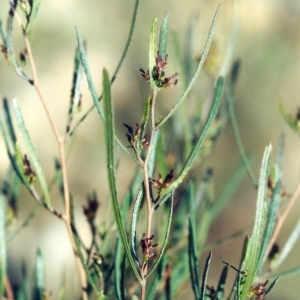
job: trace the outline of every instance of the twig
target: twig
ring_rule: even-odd
[[[271,239],[266,250],[264,260],[265,261],[279,233],[289,213],[296,201],[300,193],[300,182],[299,182],[289,202],[284,211],[281,215],[278,220]]]
[[[39,83],[38,77],[33,56],[30,43],[28,37],[27,33],[22,24],[21,18],[15,10],[14,11],[15,15],[19,25],[21,28],[24,39],[25,44],[33,78],[33,83],[32,83],[35,88],[41,102],[46,113],[47,117],[57,141],[59,149],[63,181],[65,206],[65,211],[64,215],[53,213],[57,216],[61,216],[61,218],[65,223],[70,239],[75,256],[80,278],[82,290],[82,299],[87,300],[88,298],[86,288],[86,275],[83,267],[78,256],[76,254],[76,248],[74,238],[72,232],[71,226],[70,207],[70,198],[68,182],[67,173],[66,163],[65,146],[65,138],[61,137],[56,126],[47,104],[45,98],[44,94]],[[56,211],[46,205],[47,210],[51,212],[55,212]]]

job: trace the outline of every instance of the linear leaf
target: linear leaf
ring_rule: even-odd
[[[0,197],[0,296],[4,296],[5,286],[5,281],[7,269],[7,263],[6,242],[5,231],[6,211],[6,198],[1,192]]]
[[[295,244],[299,241],[300,237],[300,218],[292,231],[286,242],[279,255],[279,256],[273,264],[272,262],[272,270],[274,270],[279,267],[284,260],[288,257],[291,251],[295,248]]]
[[[260,174],[256,207],[256,211],[253,231],[249,243],[245,259],[242,265],[242,270],[247,270],[247,274],[244,285],[241,292],[241,299],[245,299],[247,298],[250,287],[253,282],[258,270],[259,260],[260,255],[261,251],[261,247],[265,225],[266,219],[266,208],[267,208],[265,199],[267,183],[269,161],[272,149],[272,145],[268,145],[265,150],[261,165]]]
[[[156,48],[156,28],[157,18],[155,17],[152,22],[150,37],[149,56],[149,73],[151,90],[153,90],[153,91],[157,89],[157,87],[153,79],[152,73],[153,69],[155,66]]]
[[[121,294],[121,289],[120,285],[121,281],[121,274],[120,270],[121,264],[121,245],[119,237],[117,237],[115,249],[114,268],[114,281],[115,293],[116,299],[120,300],[122,299]]]
[[[200,287],[198,259],[197,242],[197,238],[195,214],[195,198],[193,192],[193,186],[191,183],[189,186],[189,200],[190,198],[189,205],[189,223],[188,230],[189,228],[188,239],[188,247],[189,265],[191,281],[192,286],[195,297],[195,299],[200,299]]]
[[[43,299],[44,283],[44,268],[42,252],[39,248],[37,251],[35,269],[35,279],[34,296],[34,300],[41,300]]]
[[[143,197],[143,186],[141,186],[137,194],[135,203],[134,204],[132,215],[131,233],[131,237],[132,249],[134,257],[137,263],[139,264],[139,262],[137,254],[136,234],[138,216],[141,204]]]
[[[167,261],[165,257],[166,256],[163,256],[159,264],[157,272],[155,277],[151,285],[151,287],[148,293],[147,294],[147,300],[152,300],[154,299],[159,286],[160,281],[163,277]]]
[[[224,84],[224,80],[223,77],[219,77],[216,84],[214,96],[212,104],[206,121],[202,129],[198,139],[187,160],[177,179],[162,193],[161,198],[162,196],[161,204],[164,202],[172,190],[176,189],[181,182],[182,182],[191,166],[193,162],[196,158],[199,150],[203,144],[207,135],[209,129],[212,123],[215,118],[221,102]]]
[[[155,263],[150,271],[148,272],[147,276],[148,278],[157,267],[164,254],[167,244],[170,232],[172,219],[173,213],[174,196],[172,192],[171,196],[170,211],[170,213],[169,214],[167,228],[163,244],[161,250],[161,251]]]
[[[212,252],[210,250],[208,257],[207,257],[203,273],[202,277],[202,281],[201,292],[200,299],[203,300],[205,299],[205,293],[206,285],[208,274],[209,269],[212,256]]]
[[[136,0],[135,3],[133,15],[131,25],[129,32],[127,41],[125,45],[124,49],[118,64],[114,73],[111,80],[112,85],[115,80],[117,75],[123,63],[129,49],[133,34],[137,18],[137,14],[140,0]],[[70,134],[72,136],[80,124],[91,112],[95,107],[94,104],[82,117],[77,123],[74,128]],[[100,102],[102,98],[102,94],[98,100]]]
[[[75,254],[77,254],[84,269],[88,281],[94,292],[98,295],[100,294],[97,287],[96,286],[91,275],[85,259],[83,255],[81,247],[81,243],[80,238],[77,231],[75,223],[74,210],[74,201],[72,197],[70,203],[70,208],[71,224],[72,232],[76,249],[77,253]],[[83,287],[81,288],[85,288],[87,287]]]
[[[199,75],[205,61],[208,54],[209,50],[213,37],[215,28],[219,13],[221,5],[222,4],[220,4],[217,9],[210,29],[208,37],[205,44],[203,52],[201,56],[200,60],[193,77],[190,81],[189,84],[186,89],[182,95],[177,101],[175,105],[167,115],[159,124],[158,126],[162,126],[174,113],[189,93],[194,85]]]
[[[222,271],[217,287],[216,294],[216,299],[223,299],[224,295],[224,292],[226,280],[227,276],[228,268],[229,267],[225,266]]]
[[[8,15],[7,26],[6,46],[8,55],[9,55],[9,59],[15,70],[18,75],[32,84],[32,82],[27,76],[19,65],[16,59],[13,42],[13,22],[17,1],[14,1],[11,5],[11,7]]]
[[[266,296],[272,291],[275,285],[279,279],[279,276],[271,283],[266,292]]]
[[[50,207],[51,205],[50,201],[50,197],[44,173],[41,166],[35,149],[31,141],[28,131],[27,131],[23,117],[17,100],[15,97],[12,101],[14,111],[18,126],[23,138],[30,157],[32,161],[32,163],[34,167],[42,189],[44,197],[44,201],[46,205]]]
[[[233,100],[232,87],[231,83],[228,83],[226,87],[226,100],[229,114],[234,134],[236,144],[243,162],[246,170],[252,183],[256,188],[257,184],[257,181],[251,167],[248,156],[247,155],[243,146],[242,139],[239,131],[238,124],[235,113],[233,104]]]
[[[105,122],[105,116],[101,107],[100,104],[93,82],[90,71],[82,39],[79,32],[76,27],[76,31],[77,37],[80,53],[82,64],[83,65],[87,80],[90,92],[91,93],[94,104],[102,121]],[[137,162],[136,158],[131,154],[128,150],[120,141],[116,136],[114,136],[118,144],[125,153],[135,161]]]
[[[104,124],[105,134],[106,150],[106,154],[107,172],[109,188],[111,195],[113,208],[116,222],[121,240],[131,267],[136,277],[141,284],[142,280],[138,272],[133,258],[131,254],[130,248],[126,234],[124,223],[122,219],[117,192],[116,183],[115,165],[114,142],[114,136],[115,132],[114,127],[114,116],[111,96],[109,76],[107,71],[105,68],[103,71],[103,96],[105,116],[106,116]]]
[[[266,251],[271,239],[277,220],[278,211],[280,203],[282,190],[282,183],[283,165],[284,143],[284,136],[285,135],[281,134],[278,144],[276,157],[275,174],[274,183],[275,181],[275,186],[268,211],[266,225],[264,233],[264,237],[263,242],[261,246],[261,254],[259,260],[258,269],[260,270],[268,254]]]
[[[169,13],[167,12],[164,18],[160,29],[159,46],[158,48],[163,60],[165,60],[166,54],[167,45],[168,27],[169,17]]]

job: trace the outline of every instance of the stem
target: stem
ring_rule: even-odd
[[[153,212],[153,206],[152,199],[150,194],[149,175],[149,162],[151,154],[154,141],[155,133],[156,129],[155,122],[155,103],[157,95],[157,90],[152,90],[151,95],[150,111],[151,125],[151,129],[149,145],[145,160],[143,164],[144,182],[144,188],[146,197],[147,209],[147,222],[146,237],[151,237],[151,232]],[[143,280],[143,284],[141,286],[141,292],[140,299],[143,300],[145,299],[146,291],[146,284],[147,266],[143,263],[140,268],[141,276]]]
[[[147,217],[147,224],[146,237],[150,237],[151,233],[151,229],[153,210],[152,200],[150,194],[149,178],[148,171],[150,157],[151,155],[155,134],[156,129],[155,124],[155,113],[154,111],[156,98],[157,96],[157,91],[153,89],[151,96],[150,110],[151,126],[151,130],[150,137],[149,146],[146,157],[144,161],[143,169],[144,173],[144,184],[146,197],[147,207],[148,216]]]
[[[88,297],[86,287],[86,275],[83,267],[77,254],[76,247],[73,235],[71,226],[70,205],[70,197],[67,173],[66,163],[65,144],[66,139],[61,137],[56,126],[45,99],[45,97],[40,85],[39,82],[29,39],[26,31],[22,25],[21,18],[15,10],[15,15],[23,34],[25,44],[33,78],[33,84],[45,111],[49,122],[58,144],[60,156],[62,175],[63,179],[65,210],[65,214],[61,216],[65,223],[70,239],[73,250],[75,254],[75,259],[78,269],[81,284],[82,292],[81,290],[83,300],[88,300]],[[51,211],[50,209],[47,210]]]
[[[299,182],[288,204],[284,211],[279,218],[273,233],[272,238],[271,238],[265,253],[264,261],[265,261],[279,233],[284,223],[284,222],[293,206],[295,203],[300,193],[300,182]]]

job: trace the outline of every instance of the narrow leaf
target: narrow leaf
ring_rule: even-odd
[[[44,197],[44,201],[46,205],[50,207],[51,205],[50,201],[50,197],[44,173],[41,166],[35,149],[31,141],[28,131],[27,131],[23,117],[17,100],[15,97],[12,101],[13,106],[15,115],[19,129],[21,133],[26,146],[33,165],[34,167],[42,189]]]
[[[282,190],[282,183],[283,165],[284,143],[284,135],[282,134],[279,139],[277,150],[275,170],[275,176],[274,180],[275,182],[275,186],[268,211],[267,217],[267,221],[264,233],[264,237],[263,242],[261,246],[261,254],[259,260],[258,269],[261,269],[263,264],[266,259],[268,255],[267,250],[269,244],[277,221],[278,211],[280,203]]]
[[[140,0],[136,0],[135,3],[133,15],[131,24],[126,44],[125,45],[123,52],[116,68],[115,72],[114,72],[111,80],[111,84],[113,84],[122,65],[129,49],[133,34],[137,18],[137,14]],[[70,134],[72,136],[82,121],[86,119],[86,118],[91,112],[95,107],[94,104],[82,117],[77,123],[74,128]],[[100,102],[102,98],[102,94],[98,100]]]
[[[247,274],[244,285],[242,290],[241,299],[246,299],[251,285],[253,282],[254,278],[257,274],[257,268],[259,263],[259,259],[261,251],[261,247],[265,225],[266,219],[266,203],[265,199],[267,183],[269,161],[272,149],[272,145],[268,145],[265,150],[261,166],[260,174],[256,207],[256,211],[253,231],[248,247],[245,260],[242,265],[242,270],[247,270]]]
[[[149,68],[150,82],[151,90],[156,90],[157,88],[157,87],[153,79],[152,74],[153,69],[155,66],[156,48],[156,28],[157,18],[154,18],[152,22],[150,37],[149,56]]]
[[[200,283],[199,274],[198,257],[197,244],[197,240],[195,213],[195,202],[194,204],[195,198],[193,192],[193,186],[191,183],[189,186],[189,224],[188,245],[189,265],[191,281],[192,286],[195,297],[195,299],[200,299]]]
[[[7,269],[7,261],[6,244],[5,231],[6,211],[6,198],[1,192],[0,197],[0,296],[4,296],[5,286],[5,281]]]
[[[205,292],[208,274],[209,269],[212,256],[212,252],[210,250],[208,257],[207,257],[203,273],[202,277],[202,281],[201,292],[200,299],[203,300],[205,299]]]
[[[218,284],[216,292],[216,299],[223,299],[224,295],[225,284],[226,282],[228,270],[228,268],[229,267],[225,266],[222,271]]]
[[[295,248],[296,243],[299,241],[300,237],[300,218],[292,231],[289,237],[281,251],[279,255],[279,256],[273,264],[272,262],[272,270],[274,270],[278,268],[282,263],[289,255],[291,251]]]
[[[117,300],[121,300],[122,299],[121,294],[121,289],[120,285],[121,281],[121,274],[120,270],[121,262],[121,245],[119,237],[117,237],[115,249],[114,269],[114,279],[115,295]]]
[[[84,269],[88,282],[92,288],[94,292],[98,295],[100,294],[92,278],[88,267],[85,259],[82,252],[81,247],[81,243],[80,238],[78,235],[75,224],[74,209],[74,202],[72,198],[71,197],[70,208],[71,224],[72,232],[76,248],[76,251],[82,265]],[[83,286],[81,288],[85,289],[88,287]]]
[[[163,203],[166,199],[172,190],[176,189],[181,182],[182,182],[191,166],[194,161],[197,157],[198,152],[204,142],[210,127],[212,123],[215,118],[221,102],[224,84],[224,79],[220,76],[217,81],[214,95],[213,102],[211,107],[206,121],[202,129],[198,139],[195,144],[195,145],[190,154],[179,176],[164,192],[161,196],[162,198],[161,203]]]
[[[266,296],[272,291],[275,285],[279,279],[279,276],[271,283],[266,292]]]
[[[89,67],[82,39],[78,30],[76,29],[77,38],[79,47],[82,64],[83,65],[87,80],[90,92],[91,93],[94,104],[97,109],[98,113],[100,117],[103,122],[105,121],[105,116],[99,102],[101,98],[100,96],[99,100],[94,86]],[[120,141],[115,135],[114,137],[118,144],[125,153],[135,161],[137,162],[136,158],[131,154],[128,150]]]
[[[36,259],[35,272],[35,281],[34,296],[34,300],[41,300],[43,299],[44,283],[44,268],[42,252],[39,248],[37,251]]]
[[[9,56],[9,59],[15,70],[18,75],[19,76],[24,79],[32,83],[32,82],[26,75],[23,70],[19,65],[16,58],[14,49],[13,40],[13,27],[15,11],[17,3],[17,1],[14,1],[11,5],[11,7],[8,15],[7,26],[6,48]]]
[[[141,202],[143,198],[143,186],[140,186],[140,188],[137,194],[135,203],[134,204],[132,215],[131,235],[131,239],[133,255],[135,259],[139,266],[139,262],[137,254],[136,232],[137,228],[137,224],[138,216],[141,204]]]
[[[107,71],[105,68],[103,71],[103,96],[105,116],[106,116],[104,124],[105,133],[106,151],[107,174],[108,178],[109,188],[111,195],[113,208],[116,222],[121,240],[131,267],[136,277],[141,284],[142,280],[138,272],[133,258],[131,254],[130,247],[127,239],[126,232],[120,209],[116,185],[115,163],[114,144],[114,136],[115,132],[114,127],[114,116],[111,96],[109,76]]]
[[[231,83],[228,83],[226,87],[226,100],[229,114],[234,134],[236,144],[243,162],[246,170],[252,183],[256,188],[257,185],[257,181],[251,167],[248,156],[247,155],[244,148],[238,126],[238,124],[235,113],[233,104],[233,100],[232,87]]]
[[[151,287],[148,293],[147,294],[147,300],[152,300],[154,299],[156,294],[159,287],[159,284],[161,280],[163,277],[167,261],[164,255],[160,262],[157,269],[156,275],[151,285]]]
[[[158,48],[163,60],[165,60],[166,55],[167,43],[168,31],[169,13],[167,12],[164,18],[160,29],[159,46]]]
[[[202,55],[196,70],[193,77],[189,83],[189,84],[186,89],[182,95],[177,101],[175,105],[167,115],[159,124],[159,126],[162,126],[174,113],[189,93],[194,85],[199,75],[205,61],[208,54],[209,50],[213,37],[215,28],[219,13],[221,5],[219,5],[216,11],[209,33],[208,37],[206,41]]]
[[[167,228],[163,244],[159,255],[155,263],[150,271],[148,272],[147,276],[148,278],[157,267],[163,257],[167,244],[169,237],[171,226],[172,218],[173,214],[174,196],[172,192],[171,196],[170,211],[170,213],[169,214]]]

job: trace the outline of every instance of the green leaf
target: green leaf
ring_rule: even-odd
[[[189,217],[189,257],[188,255],[189,261],[189,266],[191,282],[193,290],[195,297],[195,299],[200,299],[200,287],[199,283],[198,262],[197,252],[195,251],[195,247],[197,243],[194,238],[194,228],[192,225],[191,219]]]
[[[183,101],[187,96],[191,90],[195,83],[199,75],[205,61],[208,54],[209,50],[213,37],[215,28],[219,13],[221,5],[222,4],[220,4],[217,9],[210,29],[208,37],[206,41],[202,55],[193,77],[190,81],[189,84],[184,92],[181,97],[177,100],[175,105],[170,111],[164,119],[159,123],[159,127],[163,125],[174,113],[178,108]],[[152,89],[152,84],[151,87]]]
[[[26,27],[26,31],[28,32],[29,31],[32,24],[32,22],[37,16],[38,12],[41,2],[41,0],[30,0],[32,1],[28,1],[28,2],[30,6],[30,10],[29,14],[27,18],[28,19]]]
[[[300,237],[300,218],[292,231],[286,242],[284,246],[280,252],[279,256],[272,265],[271,267],[273,271],[274,270],[277,269],[287,257],[289,257],[290,252],[294,249],[297,242],[299,241]]]
[[[167,45],[168,27],[169,17],[169,13],[167,12],[164,18],[160,29],[159,46],[158,48],[160,53],[163,60],[165,60],[166,54]]]
[[[249,243],[245,259],[242,265],[242,269],[247,271],[247,276],[246,276],[244,285],[241,292],[241,299],[247,299],[248,294],[251,286],[258,271],[259,262],[259,258],[261,254],[261,245],[263,240],[263,236],[266,220],[266,211],[267,205],[265,200],[267,183],[268,177],[268,169],[269,161],[272,149],[272,145],[268,145],[265,150],[261,166],[260,174],[256,207],[256,211],[253,231]]]
[[[159,285],[160,282],[163,277],[165,270],[167,261],[165,257],[166,256],[163,256],[158,266],[157,270],[156,275],[151,285],[151,287],[149,291],[147,293],[147,300],[152,300],[154,299],[158,289]]]
[[[44,268],[42,252],[39,248],[37,251],[36,259],[35,272],[35,279],[34,296],[34,300],[41,300],[43,299],[44,285]]]
[[[235,113],[233,104],[233,100],[232,87],[231,83],[228,83],[226,87],[226,100],[229,114],[232,126],[235,139],[236,143],[238,149],[243,162],[246,170],[252,183],[256,188],[257,186],[257,181],[251,167],[248,156],[247,155],[244,148],[238,126],[238,124]]]
[[[139,264],[138,256],[137,255],[137,251],[136,236],[137,224],[138,216],[140,208],[144,193],[143,192],[143,186],[141,185],[139,190],[137,194],[133,209],[132,216],[131,233],[131,237],[132,249],[134,257],[137,263]]]
[[[79,106],[79,102],[81,97],[81,85],[83,78],[83,68],[80,57],[80,52],[78,47],[77,47],[75,52],[73,76],[71,93],[70,104],[68,113],[68,117],[66,129],[67,134],[69,132],[74,113],[78,110]]]
[[[7,261],[6,244],[5,231],[6,211],[6,198],[1,192],[0,197],[0,296],[4,296],[5,288],[5,284],[7,268]]]
[[[295,132],[299,132],[300,130],[300,126],[293,116],[292,115],[288,115],[286,112],[282,102],[280,102],[279,105],[280,111],[283,118],[289,127],[295,131]]]
[[[153,69],[155,66],[156,60],[155,62],[156,52],[156,29],[157,17],[155,17],[152,22],[150,37],[149,56],[149,68],[150,86],[152,91],[157,90],[157,87],[153,79],[152,74]]]
[[[105,122],[105,116],[99,102],[101,98],[98,101],[98,97],[94,86],[89,67],[82,39],[79,32],[76,27],[76,31],[79,48],[81,60],[83,65],[87,80],[90,92],[91,93],[94,104],[102,121]],[[128,150],[120,141],[115,135],[114,137],[118,144],[125,153],[135,161],[137,162],[137,160]]]
[[[121,274],[120,270],[121,262],[121,245],[119,237],[117,237],[115,249],[114,268],[114,279],[115,295],[117,300],[121,300],[122,299],[121,292],[121,285],[120,287],[121,281]]]
[[[127,41],[125,46],[121,57],[114,73],[111,80],[111,84],[113,84],[122,65],[127,54],[132,38],[137,18],[137,14],[140,0],[136,0],[135,3],[133,15],[130,29]],[[79,121],[75,126],[70,135],[73,135],[76,130],[80,124],[91,112],[95,107],[94,104],[82,117]],[[99,103],[102,98],[102,95],[98,98]],[[130,157],[133,158],[133,157],[134,156]],[[86,69],[85,72],[87,71]]]
[[[81,247],[81,243],[80,238],[77,232],[75,223],[74,210],[74,203],[73,198],[71,198],[70,205],[70,209],[71,225],[74,241],[76,248],[77,254],[83,267],[87,277],[87,279],[94,292],[98,295],[100,294],[97,287],[94,282],[92,278],[88,267],[85,259],[82,252]],[[83,288],[87,288],[85,287],[80,287]]]
[[[206,285],[208,274],[209,269],[212,256],[212,252],[210,251],[205,264],[203,273],[202,277],[202,281],[201,292],[200,299],[203,300],[205,299],[205,295]]]
[[[191,167],[192,164],[197,157],[198,152],[204,142],[210,127],[212,123],[215,118],[221,102],[224,84],[224,79],[220,76],[217,81],[214,95],[213,102],[211,107],[206,121],[202,129],[198,139],[195,144],[186,162],[177,179],[170,184],[170,186],[163,192],[161,196],[162,200],[161,201],[161,205],[167,199],[171,191],[177,188],[178,186],[183,180]]]
[[[224,292],[227,275],[228,272],[228,268],[229,267],[225,266],[222,271],[217,287],[216,292],[216,299],[223,299],[224,295]]]
[[[17,74],[22,78],[26,80],[32,84],[32,80],[30,80],[19,65],[16,58],[14,49],[13,40],[13,29],[14,17],[15,13],[14,12],[16,8],[17,2],[18,1],[14,1],[8,15],[7,25],[7,29],[6,46],[9,59]]]
[[[163,244],[161,250],[161,251],[155,263],[150,271],[148,272],[147,277],[148,278],[157,267],[164,254],[167,244],[169,237],[171,226],[172,218],[173,214],[174,196],[172,192],[171,196],[170,211],[170,213],[169,214],[167,228]]]
[[[276,159],[275,172],[275,176],[274,180],[275,182],[275,186],[268,211],[267,218],[266,226],[265,228],[263,242],[261,246],[261,254],[259,260],[258,269],[261,270],[262,266],[268,255],[266,252],[269,244],[272,237],[275,226],[277,222],[278,211],[280,203],[282,190],[282,182],[283,166],[284,144],[284,135],[282,134],[279,139],[277,152]]]
[[[266,296],[272,291],[275,285],[279,279],[279,276],[271,283],[266,292]]]
[[[151,98],[149,97],[148,97],[145,104],[143,114],[141,125],[141,130],[139,144],[139,152],[140,154],[141,146],[141,142],[144,136],[146,131],[146,127],[148,122],[150,109]]]
[[[16,136],[13,125],[12,120],[12,119],[9,108],[7,99],[5,98],[4,97],[3,103],[4,111],[6,119],[6,125],[8,129],[9,136],[13,145],[15,145],[16,141],[17,141]]]
[[[126,232],[120,209],[116,185],[116,178],[114,144],[114,136],[115,132],[114,127],[114,116],[111,96],[109,76],[107,71],[105,68],[103,71],[103,92],[104,110],[106,118],[104,124],[105,133],[106,155],[107,172],[109,188],[111,195],[116,224],[117,224],[119,234],[128,259],[131,267],[136,277],[140,283],[142,283],[142,279],[139,274],[136,267],[134,260],[131,254],[130,247],[127,239]]]
[[[42,189],[44,197],[44,201],[47,206],[50,207],[51,205],[50,201],[50,197],[44,173],[41,166],[35,149],[32,143],[28,132],[26,128],[24,120],[19,106],[18,102],[16,98],[15,97],[12,101],[13,106],[15,115],[19,129],[21,133],[26,146],[33,165],[34,167]]]

